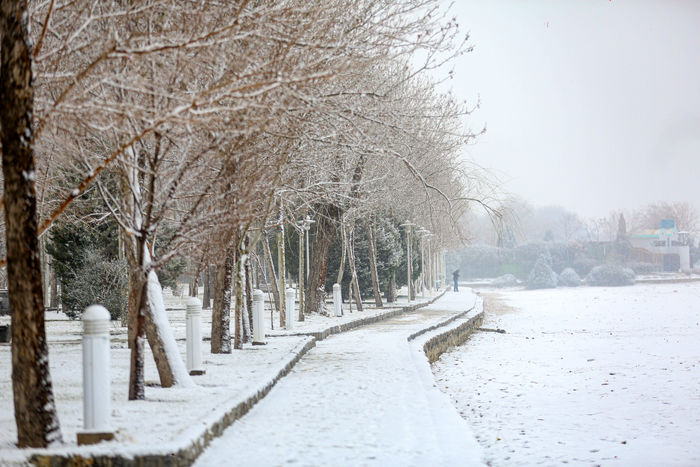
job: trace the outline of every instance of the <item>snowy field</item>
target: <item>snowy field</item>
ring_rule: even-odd
[[[700,282],[679,284],[647,284],[618,288],[586,287],[572,289],[484,291],[487,315],[484,327],[506,329],[506,334],[483,332],[476,334],[462,346],[444,355],[433,367],[436,380],[471,426],[484,449],[486,461],[495,466],[572,464],[579,465],[662,466],[700,466]]]

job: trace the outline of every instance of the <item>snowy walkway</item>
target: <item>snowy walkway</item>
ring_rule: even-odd
[[[469,429],[450,404],[448,399],[435,388],[424,354],[406,340],[409,335],[471,307],[474,295],[466,291],[458,294],[449,293],[429,307],[403,316],[332,337],[318,343],[276,387],[250,413],[230,427],[222,437],[216,440],[198,460],[200,466],[223,465],[305,465],[473,465],[480,463],[480,451]]]
[[[495,292],[506,305],[499,308],[497,302],[486,297],[486,327],[507,329],[507,334],[477,333],[463,346],[443,355],[434,367],[437,383],[447,392],[474,430],[486,452],[486,458],[495,466],[559,464],[621,466],[700,466],[700,283],[684,284],[648,284],[616,288],[588,287],[535,291],[515,290]]]

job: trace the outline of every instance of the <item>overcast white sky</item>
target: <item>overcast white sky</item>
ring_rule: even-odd
[[[690,201],[700,206],[700,0],[457,0],[452,8],[462,30],[469,31],[475,51],[458,59],[452,84],[455,95],[472,101],[481,96],[481,107],[469,121],[472,129],[487,124],[488,132],[469,148],[469,155],[481,165],[495,170],[503,181],[505,189],[537,205],[558,204],[585,217],[602,216],[612,210],[634,208],[653,201]]]

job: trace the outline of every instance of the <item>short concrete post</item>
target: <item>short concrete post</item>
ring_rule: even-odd
[[[83,314],[83,381],[84,431],[77,434],[77,440],[80,445],[97,443],[104,440],[110,440],[114,438],[114,434],[111,428],[110,353],[109,329],[110,317],[109,313],[102,305],[90,305]]]
[[[186,302],[186,364],[190,375],[204,375],[205,371],[202,367],[201,344],[201,317],[202,303],[197,297],[189,297]]]
[[[262,291],[258,289],[256,289],[253,294],[253,345],[265,345],[264,318],[264,295]]]
[[[340,284],[336,283],[333,286],[333,293],[334,315],[338,317],[342,316],[342,295],[341,288]]]
[[[286,316],[286,329],[291,331],[294,327],[294,318],[295,290],[291,288],[287,288],[285,292],[286,300],[285,306]]]

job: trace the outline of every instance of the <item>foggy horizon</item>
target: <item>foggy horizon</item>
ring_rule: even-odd
[[[503,190],[536,206],[561,206],[585,218],[605,216],[614,210],[633,210],[658,201],[686,201],[698,207],[699,189],[694,176],[700,169],[700,68],[697,64],[700,41],[696,26],[700,21],[700,3],[688,1],[656,2],[648,0],[576,0],[565,3],[545,0],[524,3],[511,0],[484,1],[468,0],[454,4],[452,11],[463,31],[471,33],[469,42],[475,49],[456,60],[454,79],[448,82],[457,98],[473,103],[480,99],[480,107],[467,120],[473,131],[486,125],[488,131],[469,146],[466,156],[499,178]]]

